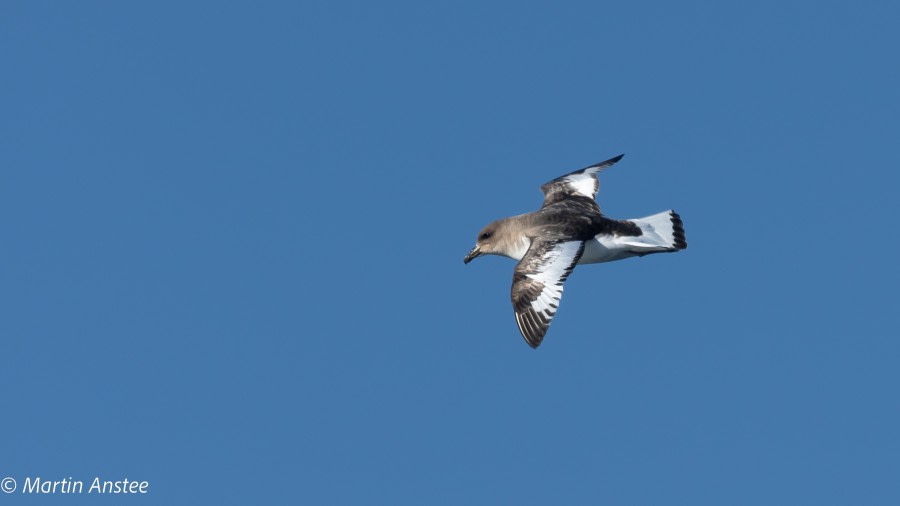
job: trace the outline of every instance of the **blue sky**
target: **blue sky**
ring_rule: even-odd
[[[151,493],[115,502],[153,504],[336,504],[897,505],[900,501],[898,254],[900,94],[896,3],[784,2],[387,3],[351,2],[6,2],[0,9],[0,168],[0,392],[3,402],[0,478],[147,480]],[[608,216],[631,219],[674,207],[685,218],[688,251],[578,268],[569,279],[559,312],[541,349],[531,350],[518,334],[508,297],[514,262],[496,256],[461,263],[484,223],[540,206],[540,183],[621,152],[627,156],[602,178],[599,200]],[[4,503],[96,504],[95,496],[39,497],[0,496]]]

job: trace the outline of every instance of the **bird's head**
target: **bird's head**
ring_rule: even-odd
[[[468,263],[475,258],[487,254],[497,254],[500,224],[499,222],[495,221],[483,228],[478,234],[475,247],[464,257],[464,263]]]

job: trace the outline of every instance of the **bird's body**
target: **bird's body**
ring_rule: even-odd
[[[639,219],[615,220],[604,217],[594,199],[599,188],[597,173],[619,161],[622,155],[555,179],[541,186],[545,196],[543,206],[537,211],[494,221],[479,232],[475,248],[463,259],[466,263],[479,255],[494,254],[510,257],[518,261],[514,274],[511,296],[518,326],[527,343],[535,348],[541,343],[559,304],[565,280],[577,264],[600,263],[653,253],[678,251],[687,247],[680,216],[672,210]]]

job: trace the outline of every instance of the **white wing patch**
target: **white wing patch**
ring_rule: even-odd
[[[595,198],[599,187],[599,181],[597,174],[601,171],[613,165],[621,159],[623,154],[613,158],[562,176],[544,184],[541,188],[545,196],[544,206],[567,197],[580,196],[591,198]]]
[[[563,284],[584,251],[584,243],[576,240],[567,242],[536,242],[516,268],[512,290],[512,300],[516,315],[517,324],[523,336],[533,348],[539,345],[556,313],[563,291]]]
[[[589,169],[584,172],[574,175],[567,176],[563,179],[567,184],[570,190],[570,194],[594,198],[596,194],[596,190],[599,186],[598,181],[595,175],[600,169],[593,170]]]
[[[545,285],[550,284],[561,284],[570,271],[569,268],[575,258],[581,251],[582,243],[578,241],[570,241],[556,244],[555,246],[546,249],[540,257],[539,264],[540,270],[536,272],[525,274],[529,278],[538,281]]]
[[[548,322],[554,317],[563,291],[563,283],[569,272],[572,264],[581,247],[581,242],[568,242],[560,244],[557,248],[548,250],[542,257],[542,264],[546,267],[545,271],[525,275],[531,279],[540,282],[544,287],[538,298],[531,302],[531,307],[537,313],[541,313]]]

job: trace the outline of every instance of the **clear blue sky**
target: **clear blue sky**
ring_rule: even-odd
[[[113,499],[120,504],[325,504],[900,505],[900,298],[898,294],[900,127],[899,7],[894,2],[772,2],[399,3],[393,2],[5,2],[0,8],[0,397],[0,477],[148,480],[148,496]],[[508,296],[514,262],[495,256],[461,263],[481,226],[494,219],[538,208],[541,182],[619,153],[627,157],[603,176],[599,199],[608,216],[628,219],[674,207],[684,218],[690,248],[684,252],[579,268],[571,275],[555,322],[540,350],[529,349],[517,331]],[[0,504],[99,504],[96,496],[38,497],[0,494]]]

